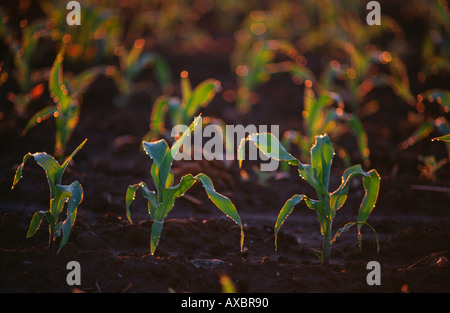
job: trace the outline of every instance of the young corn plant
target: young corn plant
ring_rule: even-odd
[[[251,110],[251,93],[258,87],[269,81],[273,75],[283,73],[288,73],[292,75],[294,79],[304,81],[308,79],[313,80],[313,73],[301,63],[302,58],[292,44],[284,40],[261,40],[253,43],[248,50],[243,53],[238,54],[239,57],[235,57],[234,63],[238,87],[236,105],[241,112],[246,113]],[[289,60],[279,61],[277,56],[282,55]]]
[[[240,218],[234,205],[230,199],[215,191],[212,181],[208,176],[202,173],[195,176],[188,174],[182,177],[179,183],[174,186],[174,175],[171,169],[174,157],[182,145],[184,140],[189,137],[198,123],[201,116],[198,116],[175,143],[170,148],[164,139],[153,142],[143,142],[143,146],[146,152],[153,161],[151,169],[151,175],[157,191],[150,190],[144,182],[128,186],[126,197],[126,215],[131,224],[130,206],[135,197],[136,190],[141,188],[144,196],[148,201],[148,212],[153,221],[150,240],[150,252],[153,255],[158,245],[165,219],[173,207],[176,198],[183,196],[187,190],[197,182],[201,182],[209,198],[219,209],[240,226],[241,230],[241,236],[240,243],[242,251],[244,235],[243,228]]]
[[[367,135],[359,118],[354,114],[344,112],[344,102],[339,94],[318,88],[314,91],[311,85],[305,84],[304,101],[304,111],[302,112],[303,122],[303,131],[287,131],[283,137],[283,144],[286,148],[288,144],[294,143],[299,146],[303,161],[310,161],[309,149],[314,143],[318,134],[326,133],[336,141],[343,133],[347,132],[347,127],[351,130],[357,139],[357,143],[361,157],[365,165],[369,165],[369,151]],[[338,147],[338,154],[346,166],[350,166],[351,161],[348,152],[342,147]],[[333,106],[336,102],[338,106]]]
[[[287,152],[275,136],[269,133],[255,133],[242,140],[238,152],[238,158],[241,167],[243,156],[243,145],[248,141],[252,142],[267,156],[287,162],[291,165],[298,167],[300,177],[305,180],[315,189],[317,200],[302,194],[296,194],[286,202],[280,211],[274,227],[275,239],[275,246],[277,250],[277,239],[280,228],[296,205],[304,200],[308,207],[317,213],[321,233],[324,237],[322,251],[312,249],[324,265],[329,262],[330,248],[340,235],[348,230],[353,226],[357,226],[357,239],[361,250],[362,238],[361,227],[366,225],[376,234],[378,246],[378,236],[374,229],[368,224],[367,220],[375,205],[379,191],[380,177],[375,169],[364,172],[359,164],[348,168],[344,172],[341,185],[333,192],[329,191],[329,181],[334,149],[328,135],[317,136],[316,141],[311,150],[311,164],[304,164]],[[344,204],[347,199],[350,179],[362,176],[365,194],[358,212],[356,221],[347,223],[332,236],[332,226],[336,213]]]
[[[49,210],[45,211],[39,211],[35,212],[32,218],[26,237],[30,238],[36,233],[40,226],[44,217],[46,218],[49,225],[49,246],[51,250],[54,241],[61,236],[60,246],[57,252],[58,254],[65,245],[70,235],[71,230],[75,222],[78,208],[83,198],[83,190],[81,185],[77,180],[69,185],[62,185],[61,181],[63,173],[76,153],[85,145],[85,139],[64,162],[61,166],[51,155],[44,152],[31,154],[30,152],[24,156],[22,164],[18,168],[15,174],[12,187],[13,190],[15,186],[22,177],[23,166],[28,159],[32,157],[45,171],[50,191],[50,201]],[[66,202],[67,204],[67,216],[63,222],[58,219],[64,208]]]
[[[56,126],[55,151],[55,157],[59,159],[64,156],[67,143],[70,139],[72,134],[78,123],[80,111],[80,96],[87,88],[94,79],[103,71],[101,67],[95,67],[84,71],[73,77],[63,76],[63,61],[64,47],[58,54],[51,69],[49,80],[49,87],[50,95],[55,103],[42,109],[33,115],[30,119],[22,133],[23,136],[32,128],[46,119],[52,116],[55,118]]]
[[[424,1],[425,10],[421,9],[425,17],[423,17],[427,24],[425,33],[422,45],[421,58],[423,65],[418,74],[419,81],[423,83],[433,75],[443,74],[447,76],[450,71],[450,45],[448,39],[450,35],[450,26],[448,22],[449,16],[448,4],[447,1]]]
[[[416,106],[419,112],[418,119],[421,123],[415,132],[409,137],[401,143],[401,148],[405,149],[430,136],[433,131],[439,132],[442,136],[431,139],[434,140],[443,141],[446,146],[449,162],[450,160],[450,143],[448,139],[450,135],[450,121],[447,120],[444,115],[450,112],[450,90],[437,89],[429,89],[422,93],[417,97],[419,101]],[[438,103],[440,107],[443,111],[441,115],[436,118],[425,115],[425,106],[423,102],[426,100],[430,103],[434,102]]]
[[[164,95],[157,98],[153,106],[150,118],[150,130],[144,137],[144,141],[149,141],[165,134],[166,129],[165,124],[166,117],[168,114],[171,126],[180,125],[187,125],[192,121],[194,117],[202,107],[206,107],[213,99],[219,90],[220,92],[221,84],[218,80],[210,78],[203,81],[193,89],[192,88],[188,73],[186,70],[181,73],[181,99],[177,97],[171,97]]]
[[[39,49],[40,40],[48,34],[43,21],[37,21],[27,26],[21,27],[22,34],[20,39],[14,37],[7,23],[9,17],[4,15],[0,10],[0,18],[4,24],[0,28],[0,36],[8,47],[9,52],[11,55],[12,62],[7,59],[3,66],[8,69],[9,75],[3,77],[2,80],[9,76],[17,82],[19,91],[15,93],[11,92],[7,93],[7,98],[13,103],[16,111],[19,115],[24,115],[30,102],[39,98],[42,94],[44,90],[44,85],[40,82],[45,75],[45,70],[37,69],[33,68],[37,56],[42,56]],[[12,67],[10,63],[14,63]]]
[[[171,85],[171,77],[169,67],[165,59],[159,54],[152,52],[144,52],[145,39],[137,39],[130,51],[121,46],[115,49],[115,54],[117,55],[119,62],[119,66],[117,69],[112,67],[108,72],[109,76],[113,79],[119,91],[119,98],[115,100],[118,107],[124,107],[128,106],[131,96],[135,90],[135,80],[139,73],[141,73],[145,68],[153,67],[157,79],[163,90],[164,89]]]
[[[377,48],[368,48],[364,54],[350,43],[342,43],[342,46],[338,46],[347,54],[348,61],[341,63],[336,60],[332,60],[329,67],[321,74],[320,81],[324,89],[335,91],[343,95],[348,94],[344,102],[349,104],[350,110],[354,113],[370,112],[376,110],[369,105],[370,103],[364,103],[364,97],[370,92],[376,88],[385,86],[390,87],[397,96],[407,103],[411,104],[415,101],[410,90],[410,82],[408,76],[406,67],[398,55],[392,52],[387,51],[383,51]],[[338,81],[343,81],[343,85]]]
[[[48,22],[47,27],[53,40],[61,44],[67,45],[66,55],[68,64],[72,66],[78,67],[82,64],[89,66],[93,66],[113,56],[114,49],[118,46],[120,36],[124,28],[120,21],[119,12],[115,11],[109,4],[99,3],[94,4],[89,1],[82,1],[80,13],[82,26],[78,27],[67,24],[67,10],[61,10],[61,2],[54,0],[48,0],[40,3],[42,9],[47,17]]]

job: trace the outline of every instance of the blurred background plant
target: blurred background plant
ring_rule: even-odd
[[[416,12],[422,12],[427,23],[425,35],[422,43],[421,60],[423,64],[417,76],[418,80],[423,83],[432,76],[440,74],[447,75],[450,73],[450,45],[448,39],[450,36],[450,28],[449,17],[448,2],[444,0],[438,0],[434,1],[413,1],[413,8],[417,5],[421,10]]]
[[[114,80],[115,84],[119,91],[119,95],[115,100],[116,106],[123,108],[129,105],[130,99],[134,93],[140,90],[147,90],[149,86],[143,85],[139,88],[139,85],[135,83],[137,77],[141,72],[147,68],[153,68],[156,78],[158,81],[162,91],[170,92],[172,84],[171,74],[169,66],[164,57],[157,53],[153,52],[144,52],[145,40],[143,39],[137,39],[129,50],[125,49],[124,46],[118,46],[113,53],[117,56],[119,63],[119,67],[110,66],[106,71],[106,75]]]
[[[64,157],[67,144],[71,137],[74,130],[78,124],[80,115],[81,95],[88,87],[92,82],[102,71],[102,67],[92,67],[76,75],[64,75],[63,70],[63,63],[64,47],[58,54],[51,69],[49,80],[49,88],[50,96],[55,104],[43,108],[32,116],[22,133],[23,136],[32,128],[39,124],[48,118],[54,116],[56,126],[55,139],[55,156],[58,160]]]
[[[445,135],[450,135],[450,123],[446,116],[450,111],[450,90],[436,88],[425,91],[417,96],[416,108],[417,112],[410,112],[408,116],[408,122],[416,128],[415,132],[400,144],[400,149],[406,149],[435,134],[440,137],[432,139],[443,143],[447,150],[447,157],[450,162],[450,143]],[[437,156],[426,155],[419,158],[422,163],[421,170],[422,176],[432,180],[435,175],[437,170],[441,168],[447,163],[445,158],[437,161]]]
[[[292,20],[291,8],[287,3],[283,2],[277,7],[272,8],[269,10],[255,10],[250,12],[241,24],[239,29],[234,34],[235,42],[235,46],[230,59],[231,67],[237,78],[237,92],[236,105],[239,111],[243,113],[248,113],[251,109],[251,105],[255,103],[257,98],[254,92],[256,87],[268,82],[273,74],[288,73],[292,75],[295,82],[299,83],[307,79],[312,79],[312,73],[306,66],[306,60],[296,49],[291,41],[294,31],[291,24]]]
[[[304,109],[301,114],[302,118],[303,131],[288,131],[283,134],[282,142],[284,147],[288,148],[294,145],[299,148],[302,162],[309,162],[310,148],[314,143],[317,135],[327,133],[336,143],[343,134],[351,132],[355,136],[361,159],[366,166],[370,165],[368,139],[362,123],[356,115],[344,112],[344,104],[339,94],[322,89],[318,85],[313,89],[313,83],[308,80],[305,82],[304,103]],[[336,144],[336,149],[339,157],[347,167],[353,163],[347,150],[343,147]]]
[[[0,9],[0,18],[2,22],[0,26],[0,38],[6,46],[4,58],[1,67],[2,69],[0,79],[1,86],[10,78],[17,85],[17,89],[7,92],[7,99],[13,103],[15,111],[21,116],[24,115],[30,102],[39,98],[42,94],[44,90],[43,80],[48,74],[44,68],[36,69],[36,63],[42,59],[42,53],[38,48],[42,43],[42,39],[48,35],[44,22],[42,20],[38,20],[28,25],[28,20],[25,19],[20,22],[20,34],[15,33],[9,24],[9,17]]]
[[[113,56],[114,49],[118,46],[123,29],[118,12],[110,5],[105,1],[85,0],[80,2],[82,21],[82,27],[68,25],[66,18],[68,12],[65,8],[66,3],[62,4],[60,1],[52,0],[41,0],[40,3],[42,9],[47,17],[46,27],[50,33],[52,40],[58,43],[59,46],[66,45],[66,62],[68,66],[78,68],[81,66],[91,66],[105,61]]]
[[[283,73],[287,73],[292,75],[292,80],[298,84],[306,80],[312,80],[314,76],[310,70],[305,66],[304,59],[289,42],[280,40],[262,40],[254,43],[249,50],[247,50],[239,56],[236,53],[233,60],[237,77],[237,92],[236,105],[238,110],[242,113],[247,113],[251,111],[251,105],[254,104],[256,99],[254,89],[259,86],[269,81],[272,75]],[[280,60],[280,54],[285,58]],[[238,58],[243,56],[243,60]]]
[[[213,99],[218,91],[222,90],[220,81],[211,78],[203,81],[193,89],[190,81],[188,71],[182,71],[180,75],[180,80],[181,98],[170,95],[163,95],[157,98],[153,106],[150,118],[150,131],[144,137],[143,141],[151,141],[163,137],[170,138],[170,134],[167,134],[166,118],[168,114],[170,124],[169,128],[178,125],[189,125],[202,107],[206,107]]]

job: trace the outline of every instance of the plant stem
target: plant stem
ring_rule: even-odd
[[[329,257],[330,253],[331,243],[332,218],[332,215],[330,199],[329,197],[326,197],[323,201],[325,209],[326,214],[324,224],[324,231],[323,252],[323,264],[328,264]]]
[[[49,250],[51,251],[53,247],[53,228],[50,224],[49,229]]]
[[[325,223],[325,231],[323,245],[323,264],[328,264],[329,257],[330,253],[331,243],[331,230],[332,222],[330,217]]]

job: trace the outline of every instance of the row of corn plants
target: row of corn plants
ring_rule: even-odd
[[[275,224],[275,247],[277,247],[277,237],[280,227],[296,205],[303,199],[310,209],[317,211],[321,232],[324,237],[323,251],[313,250],[324,264],[328,263],[331,246],[341,234],[353,226],[358,227],[358,240],[360,247],[362,242],[361,227],[366,224],[376,235],[376,231],[366,222],[378,198],[380,178],[376,170],[364,172],[360,165],[349,167],[343,174],[341,186],[333,192],[328,192],[328,186],[334,149],[328,135],[318,136],[311,150],[311,164],[304,164],[287,152],[274,135],[267,133],[259,134],[255,133],[242,140],[239,149],[240,163],[244,158],[242,147],[246,141],[252,141],[266,155],[286,162],[297,167],[301,177],[315,188],[318,201],[303,195],[296,195],[287,201],[281,210]],[[159,243],[165,219],[174,206],[176,198],[181,197],[198,181],[202,184],[209,198],[220,210],[241,228],[240,246],[242,251],[244,240],[244,227],[235,206],[230,199],[216,191],[210,178],[202,173],[196,175],[188,174],[182,177],[178,184],[174,185],[174,175],[171,169],[174,157],[182,146],[184,140],[189,137],[200,120],[199,115],[170,148],[164,139],[151,142],[143,141],[143,148],[153,161],[150,173],[156,190],[150,190],[144,181],[128,187],[125,198],[127,219],[131,222],[130,206],[134,199],[136,191],[140,188],[144,197],[148,202],[148,213],[153,221],[150,239],[150,251],[153,255]],[[49,245],[51,246],[57,237],[62,236],[58,252],[63,248],[67,241],[76,218],[77,209],[83,199],[83,189],[78,180],[69,185],[61,185],[62,175],[73,157],[85,145],[86,139],[61,165],[51,156],[43,152],[25,155],[22,163],[18,168],[15,175],[12,188],[21,180],[24,163],[31,157],[45,170],[50,190],[50,205],[48,211],[37,211],[33,216],[28,230],[27,237],[33,236],[39,228],[45,216],[49,225]],[[332,223],[336,213],[344,204],[348,196],[350,178],[362,176],[365,193],[356,221],[347,223],[332,236]],[[63,210],[67,202],[67,218],[63,221],[59,221],[59,216]]]

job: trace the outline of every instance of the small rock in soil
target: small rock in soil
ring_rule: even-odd
[[[226,263],[222,260],[218,259],[195,259],[191,260],[191,262],[195,267],[205,269],[213,269],[216,267]]]

